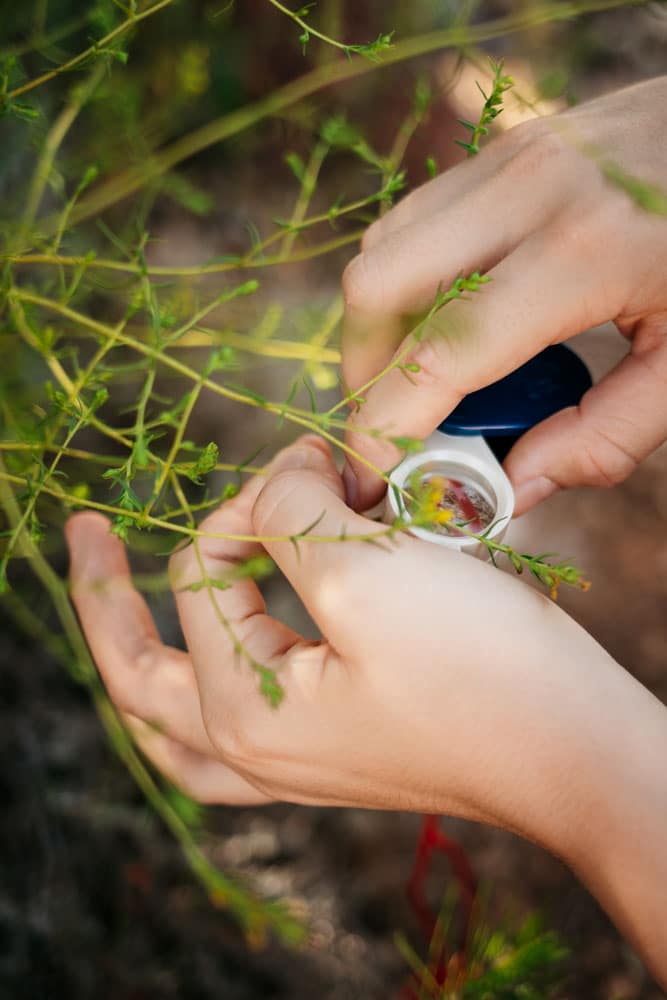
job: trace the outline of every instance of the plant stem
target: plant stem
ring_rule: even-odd
[[[99,186],[81,201],[72,216],[72,222],[79,222],[102,211],[132,194],[152,179],[172,169],[181,162],[211,146],[236,135],[328,87],[351,80],[374,70],[446,48],[458,48],[476,44],[543,24],[571,19],[583,15],[620,7],[643,6],[650,0],[589,0],[580,3],[568,1],[531,7],[476,25],[459,25],[407,39],[382,54],[382,60],[376,64],[358,55],[335,63],[327,63],[314,69],[263,98],[197,129],[148,158],[140,167],[132,167]]]
[[[88,59],[97,55],[107,48],[131,28],[147,18],[155,14],[176,0],[158,0],[155,4],[143,11],[132,15],[105,36],[82,52],[51,70],[15,88],[6,95],[10,101],[50,81],[64,73],[74,70]]]
[[[54,266],[62,266],[72,268],[101,269],[140,276],[144,273],[152,277],[190,277],[194,278],[246,269],[257,269],[303,262],[329,253],[359,241],[364,230],[357,230],[294,252],[288,257],[278,254],[257,260],[248,255],[237,260],[181,267],[168,265],[148,265],[144,267],[128,262],[85,256],[70,256],[58,254],[20,254],[10,255],[4,258],[18,265],[31,264]],[[326,221],[322,217],[317,221]]]

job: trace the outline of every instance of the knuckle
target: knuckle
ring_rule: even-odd
[[[131,665],[132,673],[128,681],[113,681],[114,691],[117,692],[117,697],[112,693],[112,699],[126,711],[132,712],[133,708],[140,705],[139,690],[143,688],[146,679],[157,674],[163,670],[165,665],[163,657],[164,650],[159,641],[148,640],[135,652]]]
[[[104,680],[107,691],[112,702],[122,712],[141,716],[143,707],[139,695],[139,690],[145,677],[160,665],[160,652],[161,648],[158,642],[147,640],[132,654],[126,670],[110,670],[104,674]]]
[[[392,232],[410,225],[416,222],[419,217],[419,206],[421,193],[424,188],[420,188],[407,194],[383,219],[380,223],[375,224],[380,225],[385,233]]]
[[[368,264],[370,253],[366,251],[356,256],[345,268],[342,278],[342,287],[344,299],[347,306],[353,309],[361,309],[365,306],[372,291],[372,278]]]
[[[583,452],[584,466],[582,479],[585,485],[606,488],[611,488],[623,482],[632,472],[638,464],[638,459],[634,456],[610,433],[604,428],[599,426],[594,428]]]
[[[400,262],[404,252],[404,234],[402,230],[387,232],[377,244],[361,253],[348,264],[343,274],[342,282],[343,294],[347,306],[353,310],[382,312],[391,307],[396,295],[394,286]]]
[[[431,387],[446,383],[448,387],[457,388],[461,379],[460,362],[454,340],[442,332],[437,332],[420,341],[408,355],[407,363],[416,366],[416,370],[410,373],[410,377],[417,387]]]
[[[325,630],[330,626],[338,623],[349,616],[350,608],[362,606],[368,600],[367,589],[362,583],[358,565],[354,559],[340,558],[322,571],[318,578],[317,586],[313,590],[310,601],[314,615],[321,621]]]
[[[364,608],[368,603],[368,578],[360,569],[358,561],[342,550],[344,546],[332,546],[338,550],[337,557],[330,560],[326,566],[318,568],[317,579],[317,586],[312,588],[308,602],[311,613],[321,624],[322,633],[326,634],[340,627],[340,622],[349,619],[351,608]],[[311,652],[313,673],[318,674],[314,666],[317,659],[331,655],[330,651],[324,645],[321,649]]]
[[[252,517],[256,534],[271,534],[270,525],[279,521],[280,527],[279,534],[289,534],[303,529],[304,516],[302,503],[294,502],[294,498],[303,497],[306,480],[314,475],[309,470],[289,469],[275,474],[263,488],[254,505]]]
[[[419,217],[419,208],[423,187],[408,194],[385,215],[372,223],[364,233],[361,242],[362,253],[372,250],[392,237],[394,233],[416,222]]]
[[[234,718],[221,718],[219,712],[212,712],[205,704],[202,708],[203,723],[214,750],[218,756],[235,770],[252,773],[256,770],[261,770],[261,765],[265,756],[256,738],[257,727],[251,712],[244,711],[243,715],[237,713]]]
[[[598,243],[597,234],[593,234],[589,221],[575,215],[575,213],[568,212],[562,214],[552,222],[544,237],[545,250],[554,257],[586,256]]]
[[[613,250],[616,239],[618,217],[617,210],[603,201],[594,200],[589,204],[577,202],[560,211],[549,223],[540,237],[543,250],[549,259],[564,261],[569,271],[577,267],[577,281],[582,294],[590,292],[593,300],[604,301],[610,316],[625,294],[625,281],[614,259],[618,256]],[[604,295],[599,294],[600,286],[609,283]],[[611,298],[606,297],[611,292]]]
[[[431,338],[427,338],[419,343],[409,354],[405,363],[410,366],[410,377],[417,386],[430,386],[441,381],[446,365],[443,358],[443,352],[441,346],[437,347]]]
[[[482,150],[483,154],[491,147],[498,153],[504,153],[509,156],[517,153],[524,147],[537,139],[544,129],[541,119],[530,119],[519,123],[495,136]]]
[[[542,121],[530,121],[514,127],[499,141],[504,141],[508,148],[509,158],[499,172],[509,172],[513,178],[521,177],[526,178],[541,176],[562,164],[565,159],[572,157],[573,151],[571,147],[559,132]]]
[[[133,715],[139,715],[137,699],[131,687],[126,681],[122,681],[116,674],[112,673],[104,678],[105,686],[110,699],[114,705],[121,713],[125,713]]]
[[[176,590],[183,586],[185,582],[191,579],[196,579],[202,574],[198,573],[193,576],[195,572],[197,564],[195,552],[193,544],[189,544],[175,552],[169,557],[168,564],[168,575],[171,586]]]

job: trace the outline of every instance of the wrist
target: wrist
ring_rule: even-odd
[[[579,768],[576,783],[578,824],[577,839],[564,854],[564,858],[587,885],[627,939],[634,945],[659,980],[667,985],[667,709],[632,677],[612,661],[605,672],[604,685],[598,689],[596,700],[591,703],[585,764]]]

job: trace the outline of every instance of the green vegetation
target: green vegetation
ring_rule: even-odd
[[[0,591],[18,625],[41,640],[78,680],[87,686],[113,747],[181,845],[188,862],[216,905],[229,908],[253,940],[273,930],[292,943],[304,933],[283,905],[260,900],[211,865],[198,843],[199,813],[150,772],[101,686],[69,600],[61,540],[63,524],[70,512],[86,508],[103,512],[135,553],[161,559],[186,538],[197,544],[199,514],[233,496],[247,475],[258,473],[286,427],[318,433],[344,453],[345,405],[359,403],[370,384],[332,404],[324,395],[339,385],[337,335],[343,310],[339,295],[294,317],[269,274],[289,274],[306,262],[340,258],[340,249],[355,246],[366,226],[405,190],[404,153],[429,111],[432,85],[419,78],[413,101],[386,150],[378,150],[334,86],[449,47],[465,58],[488,40],[620,5],[618,0],[529,4],[501,18],[482,21],[468,3],[433,31],[422,8],[421,29],[406,37],[395,32],[389,8],[373,42],[341,42],[318,27],[321,11],[309,4],[297,11],[269,0],[257,40],[258,52],[267,32],[278,33],[291,65],[303,65],[303,72],[257,96],[243,69],[254,42],[225,3],[178,4],[176,0],[94,0],[84,5],[64,0],[38,0],[5,16],[0,39],[0,117],[5,154],[0,176],[4,197],[0,233],[0,501],[3,510]],[[273,127],[292,140],[277,167],[274,148],[268,152],[267,171],[282,170],[293,191],[290,211],[261,231],[248,220],[243,247],[237,233],[223,254],[182,264],[180,254],[155,242],[165,213],[204,221],[215,213],[222,185],[206,184],[212,162],[218,175],[271,145]],[[198,439],[197,414],[211,401],[224,406],[226,433],[259,413],[263,448],[242,454],[245,441]],[[560,583],[582,586],[581,574],[571,563],[530,556],[480,536],[494,554],[505,555],[518,572],[525,566],[554,593]],[[499,112],[511,81],[498,62],[491,92],[484,96],[478,122],[463,122],[471,137],[461,144],[474,155]],[[432,312],[460,295],[484,294],[485,276],[475,272],[443,290],[412,336],[417,340]],[[498,963],[487,962],[485,973],[460,996],[538,996],[503,991]],[[282,692],[274,675],[236,643],[271,706],[278,706]],[[319,536],[314,524],[291,540],[330,545],[350,539]],[[266,559],[255,559],[238,571],[259,578],[272,569]],[[271,367],[272,396],[255,378],[258,363]],[[163,585],[162,563],[142,581],[153,592]],[[515,953],[526,956],[548,938],[533,937]],[[229,586],[207,576],[202,566],[201,589]],[[345,163],[347,182],[334,192],[339,163]],[[630,189],[632,179],[609,173],[613,182]],[[486,952],[500,955],[505,944],[493,939]],[[387,545],[404,523],[387,527]],[[396,440],[407,451],[419,442]]]

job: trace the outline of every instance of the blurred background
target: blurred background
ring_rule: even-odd
[[[261,896],[286,898],[311,923],[309,942],[297,952],[271,941],[263,950],[250,949],[230,915],[211,905],[171,839],[109,747],[87,695],[51,657],[41,641],[17,627],[6,605],[0,604],[0,997],[241,1000],[253,998],[382,998],[399,995],[409,970],[394,940],[400,931],[421,954],[426,948],[405,892],[421,820],[409,815],[275,805],[265,809],[192,809],[190,817],[208,856],[225,871],[243,877]],[[110,234],[128,234],[139,222],[151,236],[145,252],[150,264],[184,266],[245,252],[255,233],[271,233],[275,218],[290,217],[296,188],[287,153],[306,160],[323,121],[346,119],[383,156],[392,150],[399,124],[411,113],[416,88],[425,80],[433,96],[404,153],[408,188],[427,180],[430,162],[445,170],[463,155],[453,140],[462,134],[456,118],[476,118],[475,80],[485,79],[484,53],[504,59],[524,100],[510,96],[498,126],[509,127],[529,114],[546,113],[666,70],[667,9],[650,3],[503,32],[477,49],[437,51],[333,85],[184,160],[155,187],[91,213],[69,237],[68,252],[110,251]],[[196,129],[342,57],[338,51],[311,38],[303,54],[297,26],[262,0],[231,3],[192,0],[168,7],[132,37],[127,65],[112,66],[64,144],[42,208],[55,210],[68,177],[80,177],[91,162],[110,181]],[[612,492],[575,491],[554,498],[512,526],[515,547],[573,555],[594,583],[589,594],[561,591],[562,605],[644,684],[667,702],[667,451],[663,448]],[[508,833],[448,819],[444,829],[463,845],[487,896],[487,921],[500,926],[536,911],[572,951],[558,996],[594,1000],[654,1000],[663,995],[585,890],[558,861]],[[225,308],[224,324],[247,330],[269,322],[271,338],[308,342],[335,304],[343,267],[356,251],[352,236],[374,216],[366,209],[332,231],[351,242],[323,256],[264,270],[258,295]],[[330,36],[363,43],[395,29],[395,41],[461,24],[505,23],[530,5],[497,2],[322,0],[308,17]],[[86,47],[115,5],[39,0],[19,5],[0,2],[0,54],[17,57],[28,78]],[[30,132],[17,116],[1,120],[0,233],[9,241],[31,165],[72,80],[69,74],[34,96],[41,117]],[[207,396],[199,404],[189,431],[198,442],[217,441],[227,462],[240,462],[269,441],[269,452],[295,435],[262,412]],[[377,185],[367,162],[353,150],[356,140],[334,148],[323,165],[309,211],[325,213],[339,199],[365,198]],[[253,353],[243,359],[243,384],[271,398],[283,398],[301,364]],[[585,332],[574,344],[598,378],[624,354],[627,344],[612,327]],[[1,328],[2,396],[6,404],[19,383],[43,381],[43,371]],[[285,583],[274,576],[263,585],[271,611],[313,636],[313,627]],[[320,404],[337,400],[335,359],[310,370]],[[170,598],[157,592],[150,599],[165,640],[178,642]],[[66,512],[51,510],[48,550],[60,572],[67,570],[57,537]],[[105,320],[113,317],[113,287],[101,281],[88,303]],[[436,907],[452,879],[443,859],[433,870],[429,891]],[[48,622],[48,608],[19,566],[15,579]],[[114,399],[120,412],[136,390],[130,380]],[[172,296],[192,302],[190,286],[182,282]],[[199,289],[218,291],[219,279],[211,276]],[[144,571],[147,557],[137,553],[135,567]],[[196,364],[196,340],[188,348]]]

